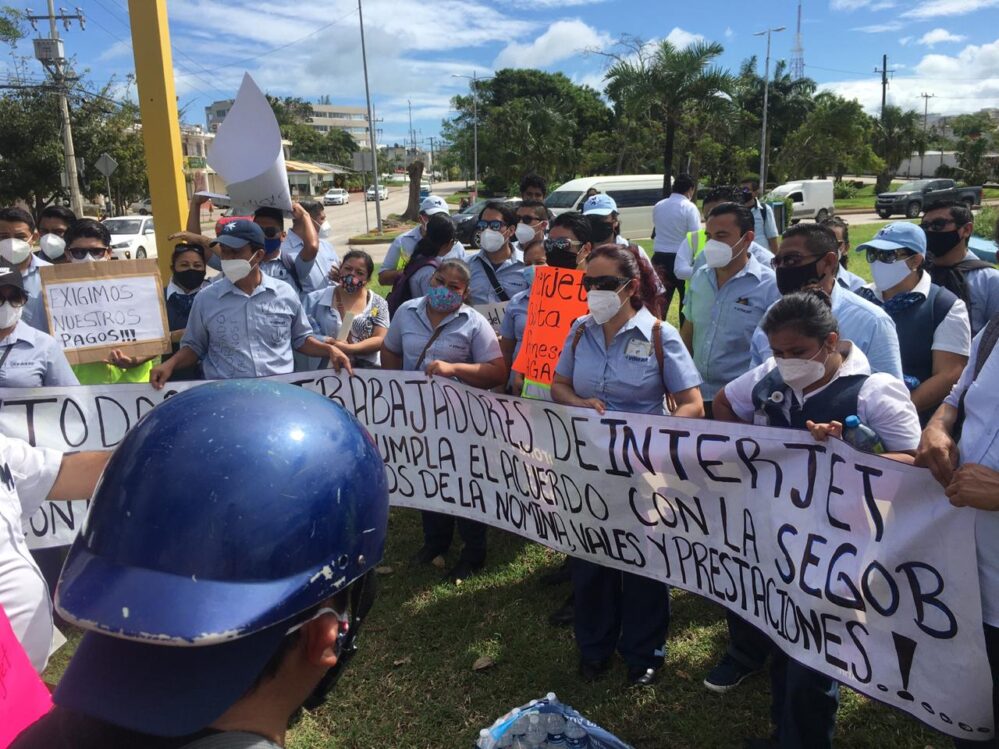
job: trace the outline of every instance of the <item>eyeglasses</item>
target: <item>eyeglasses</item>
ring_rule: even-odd
[[[87,248],[83,249],[79,248],[73,248],[68,250],[68,252],[75,260],[85,260],[88,255],[93,258],[98,258],[110,251],[110,247],[98,247],[94,248]]]
[[[912,256],[911,252],[905,250],[887,249],[878,249],[870,247],[866,249],[866,258],[869,263],[879,262],[887,264],[890,264],[900,260],[903,261]]]
[[[782,255],[775,256],[771,261],[771,266],[775,269],[783,267],[796,267],[810,263],[805,262],[814,259],[820,258],[823,255],[807,255],[800,253],[793,252]]]
[[[925,232],[943,232],[947,226],[953,224],[957,226],[956,222],[952,219],[937,219],[935,220],[921,223],[920,228]]]
[[[0,303],[6,303],[15,308],[22,308],[27,302],[27,297],[24,293],[15,289],[9,294],[0,291]]]
[[[476,230],[482,231],[488,228],[496,231],[500,231],[505,227],[505,223],[501,220],[493,220],[487,221],[483,220],[479,220],[476,225]]]
[[[531,225],[539,223],[543,220],[533,215],[523,215],[518,217],[520,223]]]
[[[588,292],[593,290],[606,291],[616,291],[629,282],[630,279],[614,276],[584,276],[582,280],[582,286]]]
[[[562,237],[562,238],[544,240],[544,248],[546,253],[550,253],[556,251],[577,251],[581,244],[581,242]]]

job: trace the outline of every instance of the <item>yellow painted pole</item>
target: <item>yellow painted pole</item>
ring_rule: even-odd
[[[169,235],[184,228],[187,216],[187,201],[182,166],[183,162],[178,113],[175,90],[166,0],[129,0],[129,13],[139,102],[151,200],[155,217],[158,263],[165,284],[172,275],[170,264],[173,245],[168,239]]]

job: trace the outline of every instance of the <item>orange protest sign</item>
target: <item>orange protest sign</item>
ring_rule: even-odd
[[[582,287],[581,280],[584,274],[581,270],[557,268],[552,266],[539,266],[532,285],[523,340],[513,369],[524,374],[525,378],[548,385],[553,381],[557,363],[573,322],[579,317],[588,313],[585,291]]]

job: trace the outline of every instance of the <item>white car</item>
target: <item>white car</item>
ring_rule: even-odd
[[[134,214],[147,215],[151,215],[152,211],[151,202],[151,198],[146,198],[133,203],[127,208]]]
[[[332,188],[324,194],[322,201],[325,206],[335,205],[344,205],[349,203],[349,194],[346,189],[340,188]]]
[[[378,200],[383,201],[387,199],[389,193],[386,185],[379,185],[378,192]],[[371,201],[375,200],[375,188],[373,184],[366,190],[366,200]]]
[[[153,216],[131,215],[106,219],[102,223],[110,231],[112,253],[115,259],[130,259],[155,258],[157,254]]]

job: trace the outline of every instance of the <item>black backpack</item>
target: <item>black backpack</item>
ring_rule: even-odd
[[[437,257],[424,257],[412,258],[400,276],[395,281],[391,290],[386,299],[390,317],[394,316],[398,308],[405,302],[411,299],[410,280],[417,271],[429,265],[435,268],[439,266],[441,260]]]

